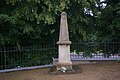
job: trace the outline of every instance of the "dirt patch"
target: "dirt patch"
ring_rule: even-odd
[[[120,80],[120,63],[108,61],[106,62],[97,62],[93,64],[79,64],[82,69],[82,72],[77,74],[73,74],[59,75],[50,75],[48,74],[49,68],[36,69],[32,70],[20,71],[11,72],[7,73],[0,73],[0,80]]]

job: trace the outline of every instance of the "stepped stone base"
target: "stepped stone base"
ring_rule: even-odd
[[[71,61],[67,63],[61,63],[59,62],[56,64],[57,70],[63,70],[61,69],[66,70],[71,70],[72,68],[72,62]]]
[[[68,74],[73,74],[82,72],[82,70],[79,65],[72,65],[71,67],[69,66],[65,66],[59,68],[59,70],[57,65],[55,65],[51,67],[50,68],[48,73],[51,75],[55,75]],[[66,67],[69,68],[65,70]]]

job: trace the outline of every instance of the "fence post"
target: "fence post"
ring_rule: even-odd
[[[5,46],[3,51],[4,55],[4,60],[5,70],[6,68],[6,49]]]

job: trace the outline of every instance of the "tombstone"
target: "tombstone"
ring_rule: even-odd
[[[72,63],[70,59],[70,47],[71,41],[69,39],[68,25],[67,20],[67,16],[66,12],[62,12],[61,15],[60,30],[59,37],[59,41],[57,42],[58,48],[59,57],[58,58],[57,69],[59,70],[63,68],[66,68],[64,69],[68,70],[72,69]]]

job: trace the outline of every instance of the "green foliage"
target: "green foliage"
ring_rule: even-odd
[[[70,21],[69,25],[73,25],[70,27],[70,31],[73,35],[74,32],[76,35],[76,30],[79,29],[78,33],[83,35],[84,37],[88,34],[86,34],[86,30],[83,29],[84,25],[89,24],[89,19],[87,20],[84,15],[84,8],[86,7],[90,7],[90,4],[96,2],[96,0],[88,0],[90,1],[78,0],[73,1],[71,0],[54,0],[17,0],[1,0],[0,6],[1,4],[0,15],[0,19],[1,31],[0,35],[1,39],[0,43],[6,45],[4,44],[12,43],[14,44],[19,43],[19,44],[23,42],[28,42],[24,40],[27,39],[42,39],[43,34],[44,35],[54,38],[50,35],[53,35],[57,33],[58,33],[58,31],[59,27],[56,27],[57,26],[59,26],[59,20],[60,14],[62,11],[66,11],[68,13],[69,23]],[[48,28],[49,25],[52,28]],[[82,26],[81,23],[84,23]],[[54,32],[50,32],[54,30]],[[52,26],[56,26],[55,27],[52,27]],[[46,29],[46,31],[43,30]],[[49,35],[47,34],[51,34]],[[54,35],[56,36],[58,35]],[[54,37],[56,38],[58,37]],[[74,28],[75,27],[77,28]],[[9,43],[6,43],[7,42]]]
[[[120,21],[120,4],[119,0],[117,0],[114,2],[111,0],[107,2],[107,6],[104,8],[103,9],[100,5],[102,4],[98,1],[100,0],[65,0],[0,0],[1,1],[0,6],[1,6],[0,13],[0,27],[1,25],[0,34],[0,44],[4,45],[7,44],[11,43],[14,44],[19,43],[19,44],[28,42],[31,40],[42,40],[44,35],[44,39],[46,36],[46,40],[51,39],[57,40],[59,31],[60,14],[62,11],[66,11],[68,15],[68,21],[70,33],[70,40],[75,39],[83,41],[94,41],[101,40],[104,38],[106,38],[110,40],[111,38],[116,36],[118,38],[117,36],[120,36],[119,32],[120,24],[119,19]],[[92,12],[92,16],[90,12],[90,10]],[[98,7],[94,5],[96,5],[97,3]],[[86,9],[87,11],[84,10]],[[94,36],[94,40],[93,38]]]
[[[119,40],[120,35],[119,30],[120,32],[120,13],[119,15],[120,7],[120,1],[118,0],[116,0],[114,3],[113,0],[111,0],[107,2],[107,6],[103,9],[100,10],[101,14],[100,13],[100,18],[98,19],[100,24],[97,26],[99,26],[98,29],[99,37],[101,37],[101,39],[104,38],[109,40],[110,41],[113,39],[117,39],[118,42],[120,39]]]
[[[4,22],[8,17],[8,15],[6,14],[0,14],[0,23]]]

